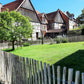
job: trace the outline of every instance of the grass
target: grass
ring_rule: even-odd
[[[19,56],[24,57],[32,58],[34,59],[48,63],[51,65],[54,64],[55,66],[60,65],[63,67],[64,66],[68,67],[69,68],[74,68],[74,70],[80,70],[82,73],[84,70],[84,42],[76,42],[72,43],[66,43],[62,44],[64,43],[59,44],[55,44],[49,45],[50,44],[38,45],[31,46],[20,48],[17,49],[17,48],[13,51],[9,51],[12,53]],[[5,51],[7,51],[6,49]]]

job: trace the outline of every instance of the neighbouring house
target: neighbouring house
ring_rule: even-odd
[[[2,6],[0,3],[0,11],[7,11],[5,10],[9,9],[9,11],[13,11],[14,10],[20,12],[21,12],[21,14],[25,16],[29,16],[32,20],[30,20],[31,24],[33,28],[32,39],[34,40],[38,39],[36,38],[41,36],[41,32],[40,28],[41,26],[41,22],[32,4],[30,0],[17,0],[15,1]],[[37,37],[37,35],[38,35],[38,36]]]
[[[44,34],[44,36],[47,37],[55,38],[57,35],[66,35],[68,31],[74,28],[77,24],[75,21],[74,17],[74,15],[72,19],[71,18],[72,16],[68,16],[68,14],[64,12],[62,12],[59,8],[57,11],[46,14],[44,13],[39,13],[37,10],[37,13],[40,19],[42,24],[43,24],[44,28],[44,32],[43,30]],[[45,27],[44,25],[45,23]]]
[[[67,10],[66,14],[69,18],[69,30],[71,30],[77,27],[78,26],[77,21],[74,17],[74,14],[70,14]]]
[[[61,35],[66,34],[69,29],[69,19],[62,11],[58,9],[57,11],[53,12],[47,14],[43,13],[40,14],[40,12],[38,15],[43,25],[45,23],[47,28],[45,28],[45,30],[44,33],[45,31],[44,35],[45,37],[49,37],[54,38],[58,35],[61,34]]]
[[[21,14],[25,16],[29,16],[32,20],[30,20],[32,27],[33,27],[32,40],[36,40],[41,37],[49,37],[54,38],[58,35],[63,35],[68,33],[66,32],[72,29],[74,29],[75,26],[77,26],[77,24],[74,18],[74,14],[69,14],[71,13],[67,12],[66,13],[61,11],[61,10],[58,9],[57,11],[46,14],[45,13],[41,13],[38,11],[36,11],[31,2],[31,0],[17,0],[15,1],[2,6],[2,4],[0,4],[0,12],[5,11],[8,9],[10,10],[8,11],[12,11],[14,10],[20,12],[21,12]]]

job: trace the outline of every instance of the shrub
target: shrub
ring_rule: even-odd
[[[55,41],[57,42],[55,43],[68,43],[70,41],[66,38],[62,37],[57,37]]]
[[[24,41],[23,46],[30,46],[31,44],[29,42],[25,42]]]
[[[56,43],[61,43],[61,39],[62,38],[58,37],[55,39]]]
[[[70,41],[66,38],[62,38],[62,43],[68,43]]]
[[[79,27],[82,29],[84,29],[84,24]]]

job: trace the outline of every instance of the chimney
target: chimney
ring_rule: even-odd
[[[1,13],[2,4],[0,2],[0,11]]]

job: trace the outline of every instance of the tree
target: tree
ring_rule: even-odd
[[[19,39],[20,41],[22,38],[23,37],[27,38],[30,37],[32,33],[32,29],[31,24],[29,21],[29,17],[26,17],[20,14],[22,13],[14,11],[9,12],[8,10],[6,11],[4,11],[0,13],[0,39],[3,40],[7,40],[11,42],[12,42],[12,50],[16,49],[15,48],[14,45],[15,41]]]
[[[79,24],[84,24],[84,10],[83,8],[82,13],[81,15],[77,17],[77,20]]]

